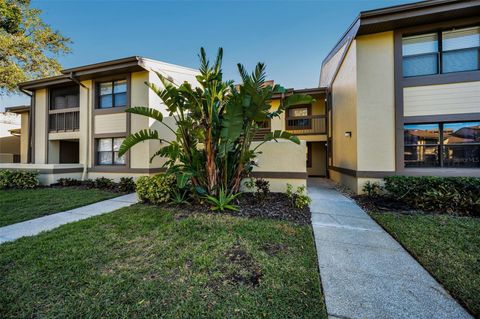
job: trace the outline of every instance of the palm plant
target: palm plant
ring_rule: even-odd
[[[158,140],[166,144],[153,155],[150,161],[158,156],[167,158],[167,173],[174,173],[177,177],[177,187],[184,188],[189,184],[200,195],[219,195],[221,190],[228,195],[239,192],[241,180],[249,174],[253,168],[255,156],[259,153],[259,147],[266,142],[279,139],[287,139],[295,143],[301,143],[298,138],[285,131],[275,131],[267,134],[262,142],[252,149],[252,142],[261,122],[277,117],[287,108],[296,105],[310,103],[314,100],[309,95],[291,95],[281,100],[278,110],[272,111],[270,102],[274,94],[285,93],[285,89],[279,85],[271,86],[265,85],[265,65],[259,62],[252,74],[248,74],[240,63],[238,69],[243,82],[235,87],[233,81],[224,81],[221,68],[223,51],[219,49],[215,62],[211,66],[203,47],[200,52],[200,63],[199,74],[196,78],[199,86],[193,87],[187,82],[176,85],[159,73],[157,74],[164,88],[159,87],[153,83],[146,83],[159,97],[165,105],[169,116],[174,118],[175,126],[171,126],[163,121],[163,115],[160,111],[144,106],[138,106],[127,109],[128,112],[149,117],[158,121],[175,134],[175,141],[163,140],[158,131],[145,129],[128,136],[120,147],[119,153],[120,157],[136,144],[151,139]]]

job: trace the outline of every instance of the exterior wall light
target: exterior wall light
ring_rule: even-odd
[[[345,133],[345,137],[351,138],[352,136],[352,132],[350,131],[346,131]]]

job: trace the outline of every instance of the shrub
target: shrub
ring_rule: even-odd
[[[227,194],[224,189],[220,189],[218,197],[212,196],[213,195],[208,195],[204,198],[212,204],[212,210],[218,210],[222,211],[227,210],[238,211],[239,207],[237,205],[231,204],[232,201],[242,193],[231,194]]]
[[[137,179],[136,184],[136,188],[138,196],[143,202],[154,204],[161,204],[169,202],[171,198],[173,190],[176,190],[175,183],[176,185],[176,179],[174,175],[166,174],[158,174],[160,175],[148,176],[143,176]]]
[[[102,189],[113,189],[115,186],[115,184],[113,180],[108,178],[102,177],[98,178],[96,178],[94,182],[95,184],[95,188]]]
[[[28,171],[12,170],[0,170],[0,189],[12,188],[23,189],[28,189],[37,187],[39,185],[38,174],[37,172]]]
[[[304,185],[300,186],[294,191],[293,192],[293,187],[292,185],[287,183],[287,188],[286,193],[288,197],[289,197],[291,201],[293,206],[297,208],[302,209],[307,206],[311,203],[311,198],[307,195],[306,191],[306,187]]]
[[[132,177],[122,177],[117,185],[118,190],[121,192],[127,193],[131,193],[135,191],[135,183]]]
[[[394,176],[385,178],[385,189],[390,197],[404,202],[416,208],[429,211],[444,211],[448,213],[453,213],[468,214],[480,216],[480,178],[468,177],[422,177]]]
[[[78,186],[82,184],[82,182],[76,179],[70,178],[61,178],[57,180],[57,183],[61,186],[65,187],[74,186]]]
[[[363,187],[363,192],[367,193],[367,196],[372,197],[377,197],[380,193],[381,189],[382,189],[379,183],[367,181]]]
[[[244,184],[247,189],[251,191],[255,191],[256,193],[256,197],[261,200],[265,200],[268,195],[270,192],[270,185],[269,181],[266,180],[261,178],[253,179],[255,178],[248,178],[250,179],[246,180]]]
[[[86,179],[81,182],[81,185],[85,186],[87,188],[94,188],[95,186],[95,181],[91,179]]]

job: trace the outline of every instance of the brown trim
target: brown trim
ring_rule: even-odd
[[[443,122],[455,122],[472,121],[476,121],[480,120],[480,112],[476,113],[451,114],[428,115],[422,116],[412,116],[404,117],[404,123],[414,124],[415,123]]]
[[[27,105],[21,105],[19,106],[5,107],[5,111],[7,112],[19,114],[22,113],[29,112],[31,108],[31,106]]]
[[[107,133],[97,134],[93,134],[94,138],[94,139],[109,138],[117,138],[126,137],[127,133],[125,132],[120,132],[118,133]]]
[[[166,168],[161,167],[159,168],[130,168],[122,166],[121,167],[115,166],[97,166],[88,170],[90,171],[88,172],[101,173],[133,173],[146,174],[159,173],[166,172]]]
[[[127,107],[110,107],[112,108],[108,108],[100,109],[94,108],[94,110],[93,115],[105,115],[112,114],[123,113],[126,111]]]
[[[429,176],[452,177],[480,177],[480,169],[464,168],[459,168],[455,169],[449,168],[407,168],[400,172],[388,171],[359,171],[337,167],[331,166],[328,169],[347,175],[357,178],[381,178],[389,176]]]
[[[60,84],[64,84],[68,83],[73,84],[74,82],[66,75],[60,75],[58,76],[50,77],[34,80],[21,83],[17,86],[21,89],[32,90],[37,89],[41,89],[46,87]]]
[[[50,124],[49,119],[50,99],[50,92],[49,88],[45,88],[46,92],[46,94],[45,113],[45,159],[44,163],[48,164],[49,162],[49,130]]]
[[[26,171],[32,171],[37,172],[40,174],[56,174],[71,173],[82,172],[84,168],[80,167],[76,167],[74,168],[60,168],[44,169],[24,168],[20,168],[17,170]]]
[[[268,171],[262,172],[264,171],[256,172],[255,171],[251,173],[251,176],[257,178],[262,178],[283,179],[306,179],[308,176],[306,172],[266,172]]]
[[[108,67],[112,68],[112,67],[130,63],[135,61],[138,65],[138,63],[141,59],[141,57],[137,56],[131,56],[129,57],[128,57],[112,60],[81,66],[62,70],[61,72],[64,74],[72,73],[72,72],[77,74],[75,75],[78,75],[82,72],[84,71],[103,68]]]

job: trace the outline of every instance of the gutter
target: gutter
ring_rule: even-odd
[[[33,93],[29,92],[22,88],[20,88],[20,91],[30,97],[30,109],[28,121],[29,122],[28,135],[28,140],[27,159],[27,163],[31,163],[33,162],[32,157],[32,134],[34,122],[33,120],[34,108],[34,102],[33,104],[34,98]]]
[[[88,162],[90,157],[88,144],[89,136],[90,113],[90,88],[86,86],[82,83],[75,77],[73,72],[70,72],[68,76],[71,80],[80,86],[86,89],[87,91],[87,127],[86,132],[87,136],[86,140],[87,144],[86,151],[86,157],[85,161],[83,165],[83,168],[81,180],[83,181],[87,178],[88,174]]]

